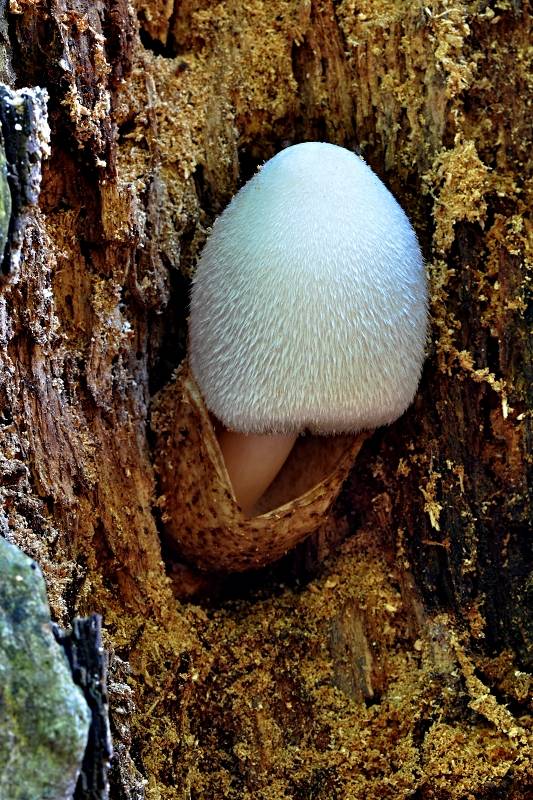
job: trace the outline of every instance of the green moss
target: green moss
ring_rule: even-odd
[[[0,699],[0,800],[66,800],[72,796],[86,744],[90,720],[90,714],[80,689],[74,684],[65,655],[53,636],[44,582],[38,566],[6,540],[0,539]]]

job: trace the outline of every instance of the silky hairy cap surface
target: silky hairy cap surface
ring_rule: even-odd
[[[390,423],[403,413],[415,394],[423,364],[427,317],[427,290],[423,261],[416,236],[405,214],[390,192],[360,157],[336,145],[314,142],[287,147],[266,163],[233,199],[215,223],[200,258],[192,290],[189,334],[191,367],[208,407],[231,430],[259,433],[311,431],[321,433],[354,432]]]

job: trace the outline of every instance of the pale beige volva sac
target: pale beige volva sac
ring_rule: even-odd
[[[166,535],[178,546],[180,555],[203,570],[219,572],[238,572],[260,567],[276,560],[310,534],[328,523],[328,511],[351,467],[363,442],[363,436],[299,437],[283,468],[261,499],[259,513],[251,517],[245,516],[236,502],[220,448],[205,403],[186,362],[178,372],[175,380],[166,386],[155,399],[152,414],[152,428],[156,434],[155,455],[161,493],[158,502]]]

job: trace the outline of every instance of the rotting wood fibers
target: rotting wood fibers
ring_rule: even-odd
[[[110,690],[116,751],[112,795],[118,798],[309,800],[408,798],[452,800],[526,799],[531,782],[528,652],[527,533],[532,358],[524,312],[532,272],[528,236],[530,120],[527,110],[529,19],[523,3],[290,0],[283,2],[154,2],[56,3],[11,1],[3,80],[15,71],[19,85],[44,85],[50,95],[52,154],[45,168],[40,206],[27,228],[20,278],[0,288],[0,528],[44,567],[54,616],[64,624],[73,613],[102,612],[111,656]],[[254,168],[285,145],[314,138],[358,149],[410,215],[423,244],[432,290],[432,332],[423,384],[412,410],[365,446],[326,533],[274,568],[245,579],[218,580],[181,569],[167,573],[160,546],[148,419],[151,391],[166,384],[184,352],[188,281],[209,225]]]

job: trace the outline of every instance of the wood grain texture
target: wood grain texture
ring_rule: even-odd
[[[118,798],[354,798],[525,799],[531,782],[527,666],[531,643],[530,526],[532,353],[527,308],[531,276],[528,232],[530,120],[527,114],[529,15],[521,2],[401,3],[396,0],[289,0],[209,3],[108,0],[13,0],[2,7],[0,70],[5,83],[46,88],[52,137],[39,200],[25,226],[18,276],[0,287],[0,492],[2,531],[42,565],[55,618],[64,625],[75,614],[101,613],[110,657],[109,687],[115,750],[112,793]],[[359,150],[409,213],[422,243],[432,286],[432,332],[421,390],[406,416],[368,441],[336,507],[333,525],[274,567],[237,579],[211,581],[184,568],[168,574],[161,545],[153,441],[148,425],[150,397],[167,384],[185,352],[188,283],[209,225],[256,166],[286,145],[317,138]]]

